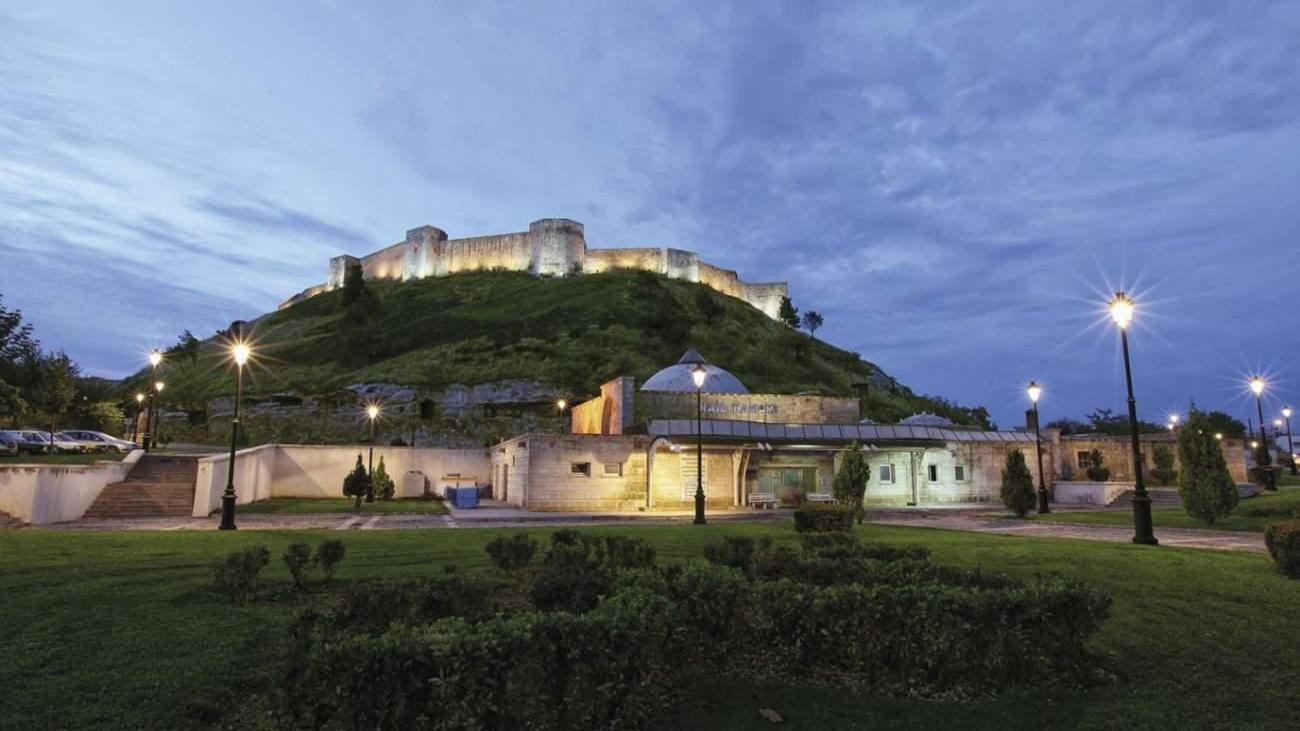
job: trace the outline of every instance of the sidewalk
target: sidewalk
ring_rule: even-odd
[[[1045,520],[1024,520],[1007,517],[993,517],[986,514],[889,511],[884,513],[871,513],[869,520],[876,524],[1035,537],[1068,538],[1130,544],[1133,534],[1132,526],[1116,526],[1058,523]],[[1155,532],[1161,546],[1260,552],[1266,552],[1262,534],[1249,532],[1161,528],[1157,526]]]

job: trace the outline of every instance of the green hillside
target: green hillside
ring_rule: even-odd
[[[259,358],[245,387],[251,395],[331,393],[358,382],[403,384],[431,394],[453,384],[473,385],[520,378],[547,384],[576,401],[597,393],[600,384],[622,374],[642,380],[678,358],[687,347],[696,347],[712,362],[732,370],[753,392],[851,395],[853,382],[871,381],[869,415],[885,422],[922,410],[940,412],[959,422],[977,424],[986,419],[982,409],[960,409],[942,400],[917,396],[856,354],[841,350],[768,318],[748,304],[699,285],[642,272],[618,271],[577,277],[541,279],[523,273],[480,272],[409,282],[368,282],[368,324],[361,325],[356,304],[349,316],[341,290],[326,293],[262,317],[251,324]],[[198,403],[233,393],[233,368],[222,363],[218,339],[207,340],[189,352],[178,348],[168,355],[167,396],[177,404]],[[145,382],[143,371],[125,384],[132,391]]]

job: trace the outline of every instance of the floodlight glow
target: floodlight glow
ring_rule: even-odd
[[[1108,308],[1113,321],[1122,329],[1126,329],[1131,322],[1134,314],[1135,306],[1134,302],[1122,291],[1116,293],[1114,297],[1108,304]]]
[[[1027,393],[1032,402],[1037,403],[1041,395],[1042,389],[1035,381],[1031,381],[1027,388]]]

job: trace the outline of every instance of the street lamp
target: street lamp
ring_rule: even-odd
[[[1050,514],[1048,495],[1044,478],[1039,421],[1038,401],[1041,395],[1042,389],[1035,381],[1031,381],[1027,387],[1027,393],[1033,404],[1033,417],[1035,433],[1035,441],[1039,481],[1038,494],[1038,514]]]
[[[143,393],[137,392],[135,395],[136,406],[133,413],[132,434],[132,442],[139,445],[139,417],[143,409],[143,403],[146,397]]]
[[[158,402],[165,387],[165,383],[159,379],[154,382],[154,392],[151,397],[150,402],[150,407],[153,414],[153,425],[150,430],[150,440],[153,447],[157,447],[157,433],[161,431],[161,420],[162,416],[159,409]]]
[[[1219,432],[1214,433],[1214,437],[1217,441],[1221,441],[1223,438],[1223,434]]]
[[[154,425],[156,411],[155,404],[155,400],[152,394],[150,396],[148,410],[146,417],[144,447],[147,452],[156,442],[154,433],[155,423]],[[159,349],[155,348],[148,354],[148,361],[152,369],[152,379],[157,383],[158,368],[163,359],[163,355]]]
[[[231,426],[231,436],[227,475],[227,482],[222,498],[222,512],[219,530],[235,530],[236,493],[234,486],[234,475],[238,434],[240,426],[240,403],[242,399],[242,378],[243,370],[251,355],[251,348],[245,341],[235,341],[230,348],[230,353],[237,370],[237,382]]]
[[[697,391],[697,422],[696,426],[697,438],[697,487],[695,495],[695,511],[694,524],[705,524],[705,497],[702,485],[702,389],[707,376],[707,371],[702,363],[696,363],[691,369],[691,376]]]
[[[365,502],[370,503],[374,503],[373,475],[374,469],[373,451],[374,453],[375,423],[380,413],[380,407],[373,403],[367,406],[366,412],[369,423],[369,445],[368,470],[371,478],[367,492]]]
[[[1292,414],[1292,410],[1290,406],[1286,406],[1281,410],[1285,420],[1286,431],[1288,443],[1288,452],[1292,454],[1292,459],[1290,469],[1290,474],[1294,476],[1297,475],[1297,469],[1295,457],[1295,450],[1292,439],[1292,435],[1290,419]]]
[[[1180,416],[1176,413],[1171,413],[1169,416],[1169,427],[1171,431],[1176,431],[1180,418]]]
[[[1257,407],[1257,414],[1259,418],[1259,431],[1260,435],[1259,442],[1262,446],[1260,453],[1256,455],[1256,467],[1266,470],[1265,474],[1267,482],[1266,488],[1270,490],[1276,490],[1275,477],[1273,471],[1269,469],[1268,448],[1268,441],[1265,431],[1265,423],[1262,408],[1262,394],[1266,387],[1266,382],[1261,376],[1257,375],[1250,379],[1249,387],[1256,397]]]
[[[1120,333],[1127,390],[1127,401],[1129,416],[1134,469],[1134,496],[1132,500],[1135,526],[1134,543],[1149,545],[1158,545],[1158,541],[1154,535],[1151,510],[1151,500],[1144,483],[1141,454],[1139,442],[1139,429],[1132,380],[1127,335],[1127,329],[1133,319],[1135,304],[1123,291],[1116,293],[1114,297],[1107,305],[1112,319],[1119,328]]]
[[[561,433],[568,433],[569,429],[568,429],[564,419],[564,414],[568,405],[565,399],[561,398],[556,401],[556,407],[560,415],[561,421]]]

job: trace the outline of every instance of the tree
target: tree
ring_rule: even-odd
[[[1174,469],[1175,457],[1173,452],[1168,445],[1160,444],[1154,446],[1152,457],[1154,467],[1151,471],[1151,476],[1157,485],[1167,485],[1172,483],[1176,477],[1176,473]]]
[[[342,304],[346,307],[363,298],[368,290],[364,279],[363,270],[360,264],[351,264],[346,268],[342,290]]]
[[[383,456],[381,454],[379,462],[371,477],[373,484],[373,489],[375,497],[379,499],[386,500],[393,499],[395,492],[395,484],[391,477],[387,474]]]
[[[1002,476],[1001,497],[1005,506],[1019,517],[1023,518],[1036,503],[1032,476],[1022,452],[1017,448],[1008,451]]]
[[[340,355],[344,362],[353,365],[370,363],[380,355],[381,341],[377,332],[377,325],[381,311],[381,301],[366,285],[359,263],[349,267],[345,275],[342,299],[344,312],[337,325],[341,344]]]
[[[187,329],[178,337],[178,342],[166,351],[172,362],[186,361],[191,365],[197,363],[202,342]]]
[[[838,502],[852,504],[855,508],[858,520],[862,521],[865,514],[863,506],[866,486],[870,476],[870,468],[860,444],[854,440],[842,454],[840,465],[833,478],[831,491]]]
[[[1202,413],[1205,420],[1204,430],[1212,435],[1217,433],[1229,438],[1245,438],[1246,428],[1245,424],[1224,412],[1216,410]]]
[[[1091,426],[1092,431],[1109,435],[1128,435],[1132,431],[1127,416],[1115,415],[1111,409],[1098,408],[1086,416]],[[1165,431],[1165,427],[1139,419],[1138,426],[1139,433],[1157,433]]]
[[[356,464],[353,471],[347,475],[343,483],[343,493],[345,497],[355,497],[355,509],[361,508],[361,499],[370,491],[371,479],[367,472],[360,453],[358,454]]]
[[[707,286],[701,286],[697,288],[695,296],[695,302],[696,308],[704,319],[706,323],[710,324],[725,311],[723,306],[718,302],[713,292]]]
[[[120,432],[126,417],[121,407],[116,402],[80,400],[73,411],[77,427],[112,433]]]
[[[811,336],[815,338],[815,332],[823,325],[824,321],[823,317],[819,312],[812,310],[807,310],[802,317],[802,321],[805,328],[809,330]]]
[[[1090,480],[1097,482],[1104,482],[1108,480],[1110,476],[1110,470],[1105,464],[1104,456],[1099,449],[1093,449],[1088,454],[1086,462],[1086,472]]]
[[[39,406],[49,420],[50,452],[54,452],[54,434],[57,430],[58,423],[66,414],[72,406],[76,395],[76,380],[80,369],[65,353],[59,352],[41,358],[39,388]]]
[[[27,404],[17,387],[0,380],[0,420],[7,419],[13,426],[17,426],[17,421],[27,409]]]
[[[779,311],[779,319],[791,328],[797,329],[800,325],[800,320],[798,310],[793,304],[790,297],[782,296]]]
[[[1075,419],[1065,418],[1061,418],[1045,424],[1045,428],[1052,428],[1060,430],[1062,435],[1080,434],[1088,431],[1089,426],[1084,422]]]
[[[1186,512],[1190,516],[1212,524],[1219,518],[1228,516],[1236,507],[1239,499],[1237,488],[1228,470],[1220,442],[1207,427],[1209,422],[1204,413],[1192,410],[1186,423],[1178,434],[1178,454],[1181,465],[1179,473],[1179,489]]]

